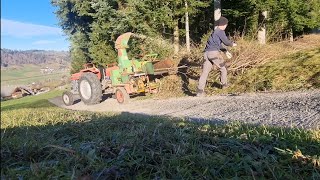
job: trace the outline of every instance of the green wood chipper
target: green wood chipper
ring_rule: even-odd
[[[129,59],[126,48],[129,48],[128,44],[130,37],[145,38],[144,36],[129,32],[119,36],[115,43],[115,47],[118,53],[117,63],[109,64],[103,68],[99,68],[91,63],[85,64],[83,69],[78,72],[71,75],[71,91],[67,91],[63,93],[62,98],[64,104],[68,106],[74,104],[74,95],[79,95],[81,100],[87,105],[97,104],[101,102],[103,94],[110,94],[117,99],[120,104],[127,103],[132,95],[137,95],[147,93],[156,93],[159,91],[160,85],[159,79],[155,78],[158,75],[175,73],[178,69],[184,67],[174,67],[172,60],[156,60],[156,54],[147,55],[140,59],[134,59],[136,58]]]

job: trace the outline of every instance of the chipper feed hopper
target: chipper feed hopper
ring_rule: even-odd
[[[142,38],[143,36],[128,32],[118,37],[115,43],[115,48],[117,49],[118,55],[117,63],[106,65],[106,68],[98,68],[92,63],[85,64],[83,69],[76,73],[71,75],[71,91],[63,92],[62,99],[66,106],[74,104],[74,95],[79,95],[83,102],[88,105],[96,104],[101,102],[103,94],[112,94],[120,104],[128,102],[131,96],[146,93],[158,93],[160,84],[158,79],[154,78],[156,75],[174,72],[180,67],[174,67],[172,62],[170,60],[154,61],[156,55],[147,55],[141,59],[129,59],[127,52],[128,44],[130,37]]]

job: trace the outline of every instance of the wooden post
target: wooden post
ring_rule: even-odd
[[[267,11],[262,11],[259,16],[259,23],[260,27],[258,33],[258,40],[260,44],[266,44],[266,25],[267,15]]]
[[[215,20],[214,25],[214,29],[216,29],[218,25],[218,20],[220,19],[221,15],[221,0],[214,0],[214,22]]]
[[[174,40],[173,44],[174,48],[174,54],[177,54],[179,51],[179,30],[178,21],[176,21],[176,23],[174,27],[174,31],[173,36],[174,34]]]
[[[289,41],[292,42],[294,41],[293,30],[291,26],[289,34]]]

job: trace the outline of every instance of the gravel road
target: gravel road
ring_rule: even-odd
[[[320,129],[320,89],[317,90],[279,93],[264,93],[244,94],[235,96],[231,95],[227,95],[203,97],[191,97],[173,98],[162,100],[157,99],[139,100],[133,98],[128,104],[122,105],[118,104],[116,100],[111,98],[105,100],[99,104],[88,106],[84,105],[81,101],[71,106],[66,107],[63,103],[60,96],[49,100],[50,102],[60,107],[75,110],[82,110],[100,112],[108,112],[106,111],[136,113],[150,115],[156,115],[176,117],[181,117],[192,120],[200,120],[226,123],[225,122],[239,121],[252,124],[262,124],[285,127],[296,127],[308,129]]]

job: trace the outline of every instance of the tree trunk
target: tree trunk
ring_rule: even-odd
[[[214,22],[215,20],[214,25],[215,27],[214,28],[216,29],[218,25],[218,20],[220,19],[221,15],[221,0],[214,0]]]
[[[289,41],[292,42],[294,41],[293,30],[294,29],[290,28],[289,37]]]
[[[179,32],[178,21],[176,21],[176,23],[174,27],[174,31],[173,36],[174,34],[174,40],[173,44],[174,48],[174,54],[177,54],[179,51]]]
[[[186,0],[185,2],[185,6],[186,10],[185,17],[185,22],[186,38],[186,43],[187,53],[190,53],[190,41],[189,26],[189,20],[188,9],[188,5]]]
[[[267,11],[264,11],[260,13],[259,18],[259,25],[260,25],[258,33],[258,40],[260,44],[266,44],[266,23],[267,15]]]

